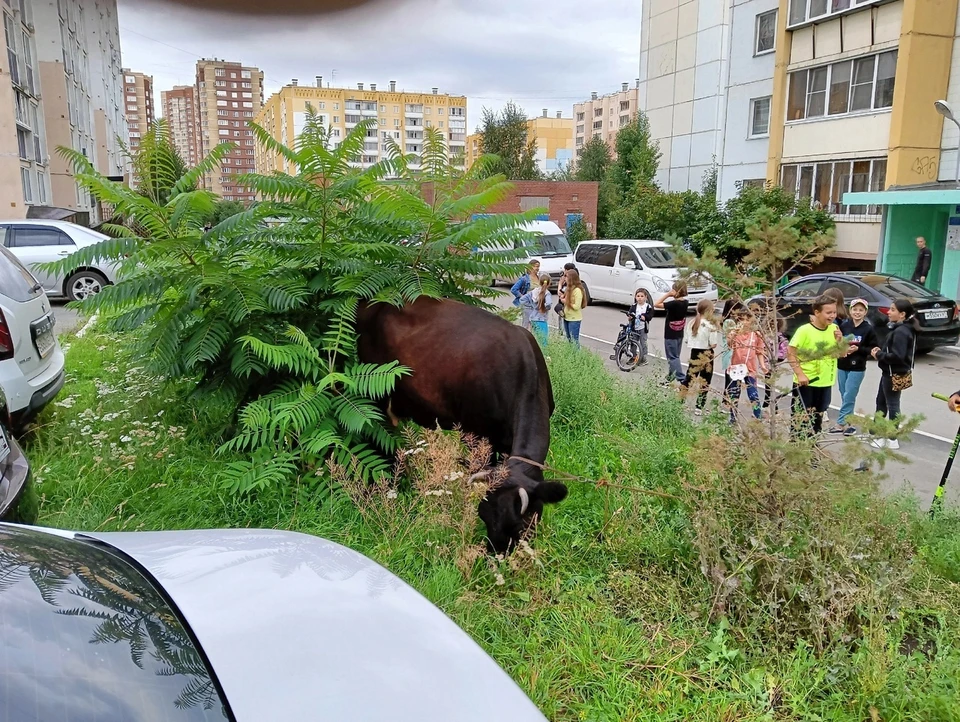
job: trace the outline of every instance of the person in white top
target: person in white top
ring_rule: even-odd
[[[699,302],[696,308],[697,314],[692,323],[687,325],[684,331],[684,340],[691,350],[688,372],[682,386],[686,388],[695,383],[699,385],[695,414],[700,416],[706,405],[708,391],[712,382],[715,351],[720,339],[720,335],[714,316],[714,307],[712,301],[704,299]]]

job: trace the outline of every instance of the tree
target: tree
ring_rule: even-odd
[[[328,457],[368,480],[388,473],[396,442],[375,402],[389,393],[406,370],[397,364],[359,364],[354,316],[361,301],[404,305],[423,295],[482,305],[488,278],[514,274],[518,248],[528,236],[520,227],[534,218],[534,213],[479,215],[481,210],[503,200],[510,186],[502,175],[479,179],[491,163],[482,158],[468,173],[449,168],[442,135],[428,129],[422,156],[406,157],[395,148],[390,157],[365,170],[351,167],[373,122],[360,123],[335,148],[317,114],[310,112],[294,148],[285,146],[257,125],[252,129],[267,153],[283,155],[299,172],[240,176],[238,182],[255,190],[262,201],[205,232],[204,225],[217,200],[209,191],[194,189],[198,179],[218,166],[229,147],[221,145],[175,183],[164,204],[101,176],[84,155],[62,147],[59,151],[75,164],[77,181],[136,223],[115,237],[76,252],[64,264],[110,261],[119,265],[118,282],[88,300],[85,311],[99,314],[113,330],[130,333],[132,351],[153,373],[185,382],[229,409],[240,430],[225,447],[250,453],[250,461],[228,464],[225,473],[228,490],[238,494],[290,481],[307,470],[324,476]],[[430,203],[420,193],[425,171],[437,178]],[[266,219],[284,219],[282,224],[265,228]],[[477,247],[509,250],[473,253]]]
[[[576,168],[576,180],[602,182],[611,167],[612,161],[611,152],[607,142],[593,135],[583,146]]]
[[[581,216],[571,223],[568,228],[566,233],[568,241],[572,249],[575,250],[579,243],[585,240],[590,240],[592,236]]]
[[[243,203],[238,201],[225,201],[221,200],[216,203],[214,212],[209,222],[213,225],[217,225],[228,218],[237,214],[243,211],[245,207]]]
[[[486,171],[489,175],[502,175],[511,180],[537,180],[543,178],[536,162],[537,143],[535,135],[529,133],[525,111],[515,104],[509,101],[500,113],[488,108],[483,108],[481,124],[476,131],[480,136],[480,153],[496,156],[496,160],[488,165]]]
[[[610,177],[623,197],[628,195],[632,189],[641,185],[653,187],[661,156],[658,144],[652,139],[647,116],[643,112],[639,112],[631,122],[620,129],[615,141],[617,157],[610,169]]]

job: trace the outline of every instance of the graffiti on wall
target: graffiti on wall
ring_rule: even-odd
[[[937,176],[938,161],[938,157],[934,155],[929,155],[925,156],[916,156],[911,166],[911,171],[919,176],[923,176],[930,180],[936,180]]]

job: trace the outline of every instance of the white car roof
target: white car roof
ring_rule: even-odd
[[[524,230],[546,235],[562,234],[563,232],[557,224],[550,221],[533,221],[524,224],[521,226]]]
[[[597,240],[582,241],[580,245],[590,244],[619,243],[623,243],[631,245],[638,248],[659,247],[669,247],[669,244],[663,241],[657,240],[615,239],[601,239]]]

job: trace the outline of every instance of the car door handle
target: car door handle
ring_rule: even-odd
[[[57,254],[61,256],[66,256],[70,255],[70,251],[61,251]]]

